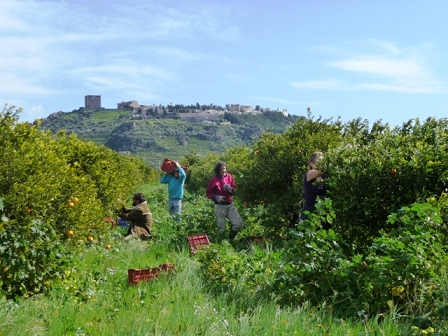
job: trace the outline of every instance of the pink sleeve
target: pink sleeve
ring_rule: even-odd
[[[210,199],[213,199],[214,193],[213,194],[214,184],[215,186],[214,182],[214,178],[211,178],[208,184],[206,191],[206,197]]]

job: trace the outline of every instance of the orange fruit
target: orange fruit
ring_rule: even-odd
[[[88,242],[91,242],[95,239],[91,236],[89,236],[87,239]]]
[[[108,244],[104,247],[108,250],[112,247],[110,246],[112,245]]]
[[[70,230],[66,232],[66,235],[70,237],[71,237],[75,234],[74,233],[72,230]]]
[[[79,201],[80,200],[76,197],[75,196],[72,200],[74,203],[78,203]]]
[[[31,211],[31,209],[27,207],[26,206],[25,211],[28,213],[32,212]]]
[[[391,168],[391,174],[394,175],[397,173],[397,169],[393,168],[392,170]]]
[[[75,204],[72,202],[68,202],[67,206],[70,208],[73,208]]]

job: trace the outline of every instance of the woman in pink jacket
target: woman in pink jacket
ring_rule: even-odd
[[[226,232],[226,221],[228,218],[232,225],[229,235],[229,240],[233,240],[241,229],[243,224],[242,219],[237,210],[233,202],[233,196],[236,190],[236,184],[231,174],[227,172],[227,168],[224,162],[220,161],[215,165],[215,175],[209,181],[206,191],[206,196],[210,199],[214,201],[214,212],[216,217],[218,228],[218,232]]]

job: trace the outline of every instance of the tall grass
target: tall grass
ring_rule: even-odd
[[[21,297],[15,301],[0,300],[0,335],[163,335],[367,335],[411,335],[413,330],[399,329],[396,316],[371,317],[357,316],[344,321],[333,316],[331,309],[319,309],[305,305],[298,307],[282,308],[274,300],[266,301],[256,297],[244,302],[244,311],[236,293],[241,292],[237,284],[233,291],[217,293],[212,291],[203,284],[197,262],[190,257],[187,239],[178,244],[169,244],[163,237],[163,232],[175,224],[166,211],[165,187],[150,184],[139,190],[147,195],[155,221],[155,239],[149,242],[135,241],[128,243],[123,242],[121,228],[113,227],[109,235],[91,243],[79,242],[74,254],[73,265],[47,295],[37,295],[26,299]],[[161,274],[157,279],[135,285],[129,284],[127,270],[131,268],[150,268],[167,263],[175,264],[175,270],[166,274]],[[193,208],[188,204],[184,204],[184,213],[194,212]],[[106,244],[112,244],[111,250],[104,249]]]
[[[391,319],[384,321],[380,324],[375,320],[371,321],[360,320],[342,321],[332,317],[330,312],[315,311],[312,307],[301,307],[282,309],[273,302],[259,302],[254,298],[253,302],[247,303],[250,308],[245,311],[239,310],[238,297],[232,297],[232,293],[222,293],[213,295],[203,286],[194,259],[190,259],[186,244],[177,254],[157,242],[147,243],[136,241],[130,244],[115,242],[113,248],[108,251],[98,242],[82,248],[76,255],[74,266],[66,278],[55,285],[51,293],[17,301],[2,301],[0,307],[1,322],[0,329],[1,335],[351,335],[360,335],[372,333],[380,335],[399,335]],[[166,262],[175,264],[175,272],[160,276],[155,280],[141,283],[136,286],[127,283],[127,269],[138,267],[154,267]]]

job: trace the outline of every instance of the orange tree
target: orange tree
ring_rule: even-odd
[[[338,230],[344,233],[347,239],[352,242],[357,241],[361,246],[367,243],[374,237],[379,236],[379,230],[383,229],[389,214],[396,211],[402,207],[424,199],[431,196],[439,196],[448,186],[448,154],[447,149],[448,133],[448,123],[446,119],[437,120],[430,118],[422,123],[417,119],[406,123],[400,127],[390,128],[377,122],[368,134],[364,132],[359,132],[351,138],[350,142],[332,149],[328,153],[322,163],[322,168],[329,176],[327,182],[331,186],[329,196],[333,202],[333,207],[336,214],[335,224]]]
[[[117,197],[125,198],[140,184],[154,176],[152,169],[146,169],[140,160],[120,155],[109,149],[79,140],[75,135],[67,136],[61,133],[56,136],[38,129],[39,121],[33,125],[17,122],[20,111],[10,107],[6,107],[0,115],[0,196],[3,200],[0,224],[0,286],[9,295],[27,295],[45,290],[50,284],[52,278],[63,271],[62,267],[69,259],[66,255],[66,244],[92,235],[98,236],[110,229],[110,224],[104,221],[104,217],[115,216],[121,204],[117,204]]]
[[[266,228],[276,230],[287,225],[288,220],[300,211],[303,197],[303,191],[302,182],[304,174],[308,169],[308,160],[311,154],[316,151],[321,151],[325,153],[331,148],[338,146],[342,142],[341,123],[319,118],[315,120],[310,117],[300,119],[283,134],[264,133],[250,148],[250,152],[245,161],[238,172],[239,184],[239,197],[250,205],[262,205],[267,208],[265,222]]]
[[[302,178],[308,167],[308,160],[310,155],[317,150],[325,152],[341,143],[343,136],[341,132],[342,124],[338,121],[309,118],[301,118],[283,134],[276,134],[269,132],[263,133],[258,141],[250,146],[246,146],[230,148],[223,154],[212,153],[194,163],[189,169],[188,184],[187,188],[192,192],[204,193],[209,178],[214,174],[213,170],[215,163],[219,160],[225,161],[229,171],[234,177],[238,186],[236,196],[236,200],[251,208],[258,206],[265,207],[263,222],[266,229],[278,231],[279,228],[284,228],[291,217],[300,211],[303,195]]]

